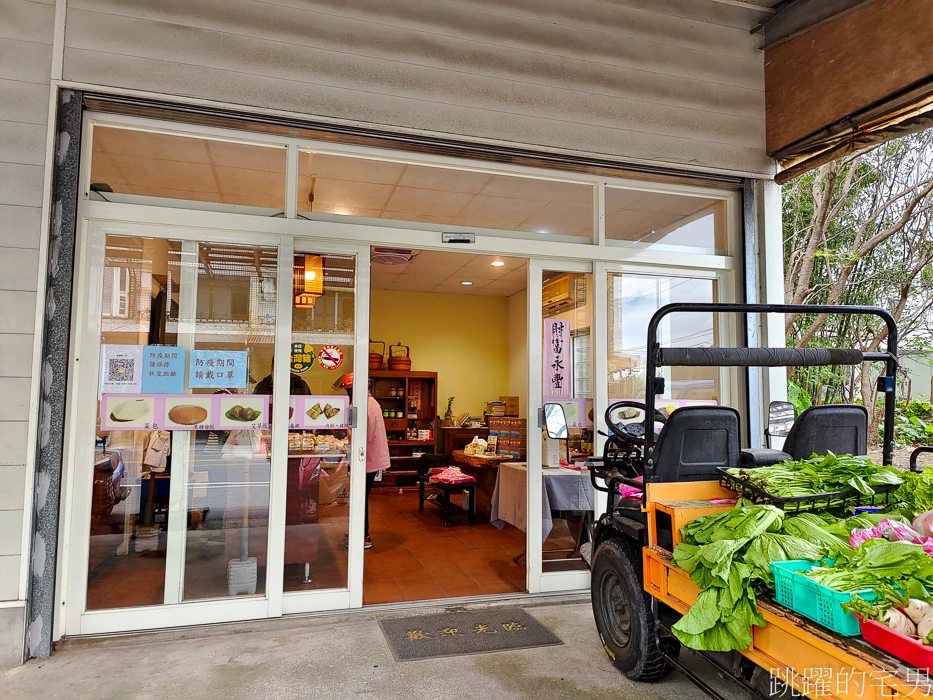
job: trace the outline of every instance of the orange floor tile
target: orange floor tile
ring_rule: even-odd
[[[512,560],[525,549],[525,533],[509,525],[500,531],[478,516],[474,526],[467,525],[465,515],[455,517],[450,527],[445,528],[440,511],[429,503],[419,512],[417,490],[406,490],[401,494],[394,488],[374,489],[370,497],[370,532],[374,546],[364,554],[364,604],[374,604],[525,591],[525,561],[517,563]]]

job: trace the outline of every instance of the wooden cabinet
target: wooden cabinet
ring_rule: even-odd
[[[435,453],[437,449],[437,372],[406,372],[386,370],[371,370],[369,375],[372,380],[372,393],[383,411],[390,453],[391,467],[383,476],[383,485],[412,485],[416,482],[419,453]]]

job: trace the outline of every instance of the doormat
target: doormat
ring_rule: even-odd
[[[483,653],[564,644],[559,638],[520,608],[505,607],[481,610],[434,614],[386,619],[378,621],[394,657],[398,662],[441,657]]]

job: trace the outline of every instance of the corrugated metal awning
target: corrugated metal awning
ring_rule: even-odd
[[[890,140],[933,127],[933,79],[929,79],[898,95],[841,120],[817,133],[773,154],[784,169],[774,179],[779,184],[783,184],[805,172],[837,158]]]

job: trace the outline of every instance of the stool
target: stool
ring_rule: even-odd
[[[443,494],[443,499],[438,505],[442,510],[444,514],[444,524],[447,528],[450,524],[451,500],[451,491],[466,492],[469,494],[469,507],[467,510],[469,526],[474,526],[476,505],[475,496],[475,482],[470,482],[457,484],[447,483],[435,483],[430,484],[438,488]]]

